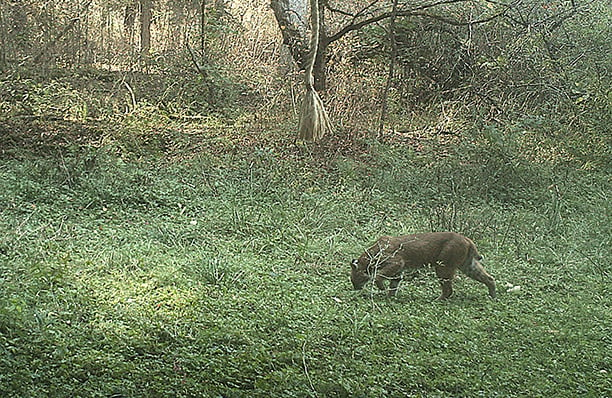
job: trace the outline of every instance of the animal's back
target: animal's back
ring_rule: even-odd
[[[434,233],[429,233],[406,235],[398,237],[400,249],[398,252],[406,263],[406,266],[414,268],[424,266],[442,263],[446,266],[457,268],[469,259],[470,249],[476,250],[473,243],[463,236],[453,232],[436,232]]]

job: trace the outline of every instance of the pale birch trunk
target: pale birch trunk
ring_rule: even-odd
[[[314,77],[313,73],[314,65],[317,54],[320,30],[319,17],[319,9],[318,0],[310,0],[311,12],[311,24],[312,28],[310,44],[310,50],[307,62],[304,78],[306,91],[303,98],[300,115],[299,132],[298,138],[303,141],[315,142],[319,140],[326,134],[332,132],[332,125],[322,102],[314,87]]]

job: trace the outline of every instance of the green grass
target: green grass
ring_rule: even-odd
[[[610,175],[605,171],[586,172],[575,167],[533,163],[500,146],[493,156],[484,143],[439,159],[391,145],[370,143],[369,150],[344,156],[334,152],[310,155],[305,151],[264,148],[214,152],[173,160],[158,157],[129,160],[104,149],[65,152],[60,156],[14,156],[0,160],[0,389],[6,397],[194,397],[544,397],[607,396],[612,392],[610,254]],[[472,237],[485,257],[485,267],[496,277],[500,291],[498,300],[490,301],[483,286],[464,277],[457,280],[455,297],[445,302],[431,301],[440,293],[432,272],[425,270],[413,281],[403,285],[393,300],[370,288],[354,293],[348,280],[350,260],[381,234],[397,234],[454,228]],[[506,293],[506,284],[522,287],[517,293]]]

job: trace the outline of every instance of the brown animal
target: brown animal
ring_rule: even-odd
[[[496,296],[496,287],[494,279],[485,270],[479,262],[482,258],[471,240],[459,234],[452,232],[436,232],[395,237],[383,236],[357,259],[352,261],[351,281],[356,290],[362,289],[365,284],[373,278],[377,287],[381,290],[386,290],[384,280],[390,280],[388,296],[395,296],[402,277],[402,272],[407,268],[414,269],[429,265],[434,267],[442,288],[442,295],[437,299],[446,299],[452,295],[452,280],[458,268],[469,277],[486,285],[492,298]]]

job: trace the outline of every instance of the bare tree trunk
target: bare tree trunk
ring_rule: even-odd
[[[393,0],[393,6],[389,26],[389,37],[391,45],[391,52],[388,76],[385,88],[382,97],[382,103],[378,135],[382,135],[384,128],[384,124],[388,108],[388,94],[392,83],[397,55],[397,45],[395,37],[395,33],[396,29],[395,22],[397,15],[397,8],[398,0]]]
[[[142,57],[146,59],[150,55],[151,41],[151,32],[152,10],[153,4],[152,0],[140,0],[140,25],[141,30],[140,39],[141,39],[140,46],[140,52]]]
[[[206,53],[206,39],[205,41],[207,20],[206,15],[206,0],[201,0],[200,7],[200,51],[203,57]]]
[[[319,140],[327,133],[332,131],[332,126],[323,104],[318,94],[315,89],[315,80],[313,72],[316,57],[318,50],[318,46],[320,35],[319,13],[318,0],[310,0],[311,10],[311,22],[312,28],[310,44],[310,50],[304,78],[306,92],[305,92],[301,108],[298,139],[305,141],[315,142]]]
[[[327,51],[329,43],[325,26],[325,12],[324,1],[319,1],[319,6],[318,10],[319,14],[319,20],[318,24],[319,30],[319,37],[317,41],[318,48],[314,64],[313,74],[315,79],[314,86],[316,91],[324,91],[327,87],[326,69],[327,61]]]
[[[288,48],[299,69],[306,69],[309,58],[308,36],[306,26],[306,20],[307,0],[271,0],[270,4],[282,34],[283,42]],[[330,42],[325,31],[325,10],[324,3],[320,2],[318,7],[319,15],[319,32],[318,49],[314,65],[313,72],[315,79],[314,85],[316,90],[321,91],[326,89],[326,72],[327,50]]]
[[[123,26],[125,38],[124,37],[126,48],[131,50],[134,46],[134,29],[136,17],[138,9],[137,7],[137,3],[133,2],[125,4],[124,13]]]
[[[0,4],[0,70],[3,70],[6,66],[6,53],[7,51],[6,46],[6,42],[7,30],[4,17],[3,4]]]
[[[292,5],[290,0],[271,0],[271,7],[274,12],[275,17],[280,28],[283,39],[283,43],[287,46],[294,60],[300,69],[305,69],[306,65],[308,52],[306,31],[305,26],[306,21],[301,18],[305,16],[302,11],[293,9],[296,5]]]
[[[33,62],[36,63],[40,61],[43,56],[48,52],[75,26],[81,19],[81,15],[85,13],[92,2],[92,0],[87,0],[81,7],[78,12],[76,16],[71,19],[60,33],[51,41],[33,58]]]

